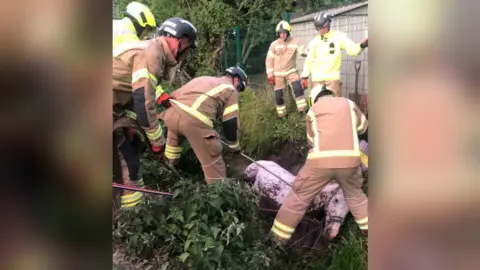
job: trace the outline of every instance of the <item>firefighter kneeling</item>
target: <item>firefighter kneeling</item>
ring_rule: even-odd
[[[313,198],[331,181],[335,179],[343,190],[348,206],[363,234],[367,236],[368,228],[368,198],[361,188],[363,181],[360,167],[361,163],[360,158],[361,153],[359,144],[358,135],[364,133],[367,128],[368,121],[352,100],[341,97],[335,97],[332,91],[320,85],[313,89],[313,105],[306,115],[307,138],[311,148],[304,166],[299,172],[293,183],[292,188],[280,209],[274,221],[271,231],[277,240],[282,243],[287,243],[292,236],[296,227],[302,219]]]
[[[211,184],[226,177],[226,169],[222,154],[222,146],[220,136],[214,129],[213,122],[217,115],[222,115],[223,127],[226,139],[231,151],[237,152],[241,150],[238,139],[239,121],[238,93],[244,90],[247,84],[247,77],[244,71],[238,67],[231,67],[226,70],[224,77],[214,77],[206,76],[195,78],[182,87],[171,93],[171,107],[158,116],[163,120],[168,129],[165,156],[171,165],[175,165],[179,160],[182,150],[182,142],[187,139],[201,164],[207,184]]]

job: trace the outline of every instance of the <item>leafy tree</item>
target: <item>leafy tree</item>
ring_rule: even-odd
[[[298,0],[297,3],[297,12],[298,12],[303,15],[309,14],[313,12],[318,12],[316,11],[327,9],[334,8],[339,6],[351,4],[360,2],[364,2],[366,0]]]
[[[291,0],[243,0],[239,1],[229,0],[178,0],[173,2],[168,0],[149,0],[144,1],[151,9],[160,23],[170,17],[179,16],[189,20],[195,25],[198,31],[198,44],[193,61],[190,59],[187,64],[186,68],[192,76],[196,71],[198,74],[212,74],[219,70],[221,60],[220,56],[225,44],[226,39],[233,29],[237,25],[247,30],[242,49],[244,53],[243,63],[245,63],[254,47],[263,42],[272,30],[272,25],[277,21],[281,19],[281,16],[285,9],[291,6]],[[119,10],[123,10],[130,0],[117,0],[117,5]]]

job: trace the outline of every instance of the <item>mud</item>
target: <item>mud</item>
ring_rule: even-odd
[[[296,146],[292,144],[285,144],[283,147],[269,155],[263,160],[273,161],[281,166],[294,175],[297,175],[299,171],[305,162],[305,158],[302,154],[302,152],[306,152],[306,149],[302,150],[301,146]]]

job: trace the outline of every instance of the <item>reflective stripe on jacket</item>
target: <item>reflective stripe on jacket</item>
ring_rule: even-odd
[[[367,128],[368,122],[365,117],[358,108],[353,101],[342,97],[336,97],[326,96],[320,98],[310,109],[306,116],[307,138],[311,148],[307,157],[308,160],[319,159],[317,167],[328,168],[351,168],[360,166],[361,162],[360,160],[361,152],[359,144],[358,134],[363,134]]]
[[[331,30],[322,38],[319,33],[308,45],[308,53],[302,71],[301,77],[305,78],[311,75],[312,81],[336,80],[340,80],[340,76],[342,56],[341,50],[344,50],[348,55],[355,56],[359,55],[363,51],[360,46],[361,45],[355,43],[350,39],[344,33],[332,30]]]
[[[213,123],[218,116],[221,116],[221,120],[224,126],[230,129],[228,133],[237,134],[240,126],[239,118],[238,94],[232,83],[231,77],[215,77],[204,76],[193,79],[182,87],[170,94],[173,99],[170,100],[173,106],[182,110],[213,129]],[[238,135],[235,141],[229,141],[230,148],[238,147]],[[230,125],[226,124],[232,120],[236,120],[237,125]]]
[[[299,40],[292,37],[288,37],[286,41],[281,40],[280,38],[271,43],[265,60],[267,77],[276,76],[284,77],[293,72],[296,72],[296,61],[297,53],[298,51],[301,55],[303,51],[303,46]]]
[[[165,144],[163,133],[157,118],[156,105],[156,96],[164,92],[159,84],[164,75],[172,67],[176,65],[176,61],[163,38],[160,37],[153,40],[147,41],[140,41],[123,43],[114,50],[113,67],[113,105],[117,104],[124,105],[133,102],[133,109],[137,116],[137,120],[139,124],[145,131],[153,146],[161,146]]]

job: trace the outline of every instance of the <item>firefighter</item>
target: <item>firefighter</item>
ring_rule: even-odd
[[[304,88],[308,88],[308,78],[311,74],[312,87],[322,84],[328,86],[334,93],[337,97],[342,96],[340,81],[340,76],[342,56],[341,50],[343,50],[349,55],[354,56],[358,56],[364,49],[368,47],[368,38],[363,40],[360,44],[356,44],[345,35],[347,34],[334,30],[330,30],[332,15],[328,13],[319,13],[314,18],[314,26],[320,32],[309,44],[308,52],[301,75],[302,79],[302,84]]]
[[[368,198],[361,188],[363,181],[360,166],[360,150],[358,134],[363,134],[367,128],[368,121],[352,100],[341,97],[336,97],[332,91],[320,85],[311,90],[316,93],[313,105],[306,115],[307,137],[310,148],[305,165],[299,172],[293,183],[292,188],[276,216],[271,231],[276,239],[281,243],[286,244],[293,234],[296,227],[302,219],[313,198],[332,180],[338,182],[344,193],[348,206],[358,225],[363,235],[368,235]]]
[[[153,14],[149,8],[145,5],[139,2],[133,1],[127,5],[125,12],[125,18],[118,20],[113,20],[113,48],[123,43],[133,41],[138,41],[145,38],[148,34],[148,33],[156,28],[157,24]]]
[[[163,131],[157,118],[156,103],[168,107],[169,96],[163,90],[160,83],[170,71],[176,67],[178,58],[190,48],[195,46],[196,36],[196,28],[189,22],[181,18],[170,18],[165,21],[159,29],[158,36],[154,39],[145,41],[127,42],[115,47],[113,54],[113,89],[114,131],[115,153],[118,162],[116,176],[121,178],[121,182],[126,185],[143,186],[143,182],[140,171],[140,153],[141,149],[139,140],[144,139],[143,133],[145,133],[154,156],[161,157],[165,140]],[[121,207],[128,207],[136,205],[142,198],[142,193],[124,190],[121,199]]]
[[[291,26],[285,21],[280,21],[276,27],[276,33],[278,34],[279,38],[271,43],[266,59],[266,64],[267,82],[274,86],[275,98],[277,112],[277,116],[280,118],[286,117],[287,115],[284,99],[284,91],[286,86],[285,81],[286,79],[290,86],[294,95],[296,102],[297,110],[302,114],[306,109],[306,100],[304,96],[304,89],[301,83],[300,77],[296,69],[296,61],[297,53],[300,53],[303,57],[303,46],[299,40],[291,36]]]
[[[217,115],[221,117],[226,142],[233,153],[241,151],[238,138],[238,131],[240,127],[238,100],[238,92],[242,92],[247,87],[247,75],[240,67],[231,67],[225,70],[224,76],[218,77],[203,76],[194,79],[172,93],[171,107],[159,115],[168,129],[167,140],[165,155],[171,165],[176,165],[183,150],[182,146],[184,139],[188,141],[201,164],[207,184],[211,184],[226,177],[226,170],[222,154],[222,146],[220,137],[213,125]]]

